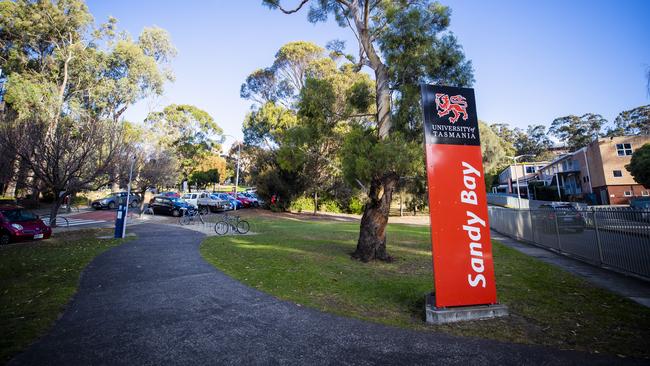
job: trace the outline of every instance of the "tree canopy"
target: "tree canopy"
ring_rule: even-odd
[[[588,113],[579,117],[574,115],[557,118],[552,122],[549,132],[560,140],[566,143],[571,152],[580,149],[599,137],[601,129],[607,122],[600,114]]]
[[[179,158],[182,172],[186,178],[196,169],[196,162],[214,150],[219,150],[219,143],[222,130],[208,113],[192,105],[181,105],[171,104],[159,112],[151,112],[145,122],[149,126],[156,132],[162,145],[174,150]]]
[[[650,142],[635,150],[632,156],[630,164],[627,165],[626,168],[638,183],[642,185],[646,188],[650,188]]]
[[[117,31],[117,21],[110,17],[106,23],[96,25],[84,2],[79,0],[40,1],[18,0],[0,2],[0,60],[3,70],[6,110],[2,115],[0,134],[1,142],[18,161],[17,171],[29,171],[32,176],[31,185],[35,190],[46,189],[57,198],[52,217],[65,196],[83,189],[108,183],[117,163],[126,153],[121,143],[126,137],[127,129],[120,117],[130,105],[147,96],[162,93],[165,82],[173,79],[167,63],[176,54],[166,32],[159,28],[145,28],[138,39],[133,41],[127,33]]]
[[[285,8],[280,0],[264,0],[265,5],[288,14],[298,12],[309,2],[308,21],[313,22],[326,21],[331,15],[340,26],[349,28],[357,40],[358,55],[342,57],[349,63],[352,72],[370,70],[374,77],[373,92],[361,84],[349,91],[348,101],[361,106],[355,102],[367,102],[372,96],[374,105],[357,118],[348,118],[342,150],[342,167],[344,176],[363,186],[368,198],[362,219],[359,239],[354,257],[364,261],[375,259],[387,260],[385,229],[392,194],[402,177],[416,176],[418,167],[422,167],[422,119],[419,89],[419,83],[434,83],[458,86],[469,86],[473,82],[471,62],[467,61],[454,35],[447,31],[451,13],[450,9],[436,2],[423,0],[414,2],[373,0],[359,1],[336,0],[302,1],[294,8]],[[344,56],[341,41],[328,44],[331,57]],[[307,79],[293,85],[305,86]],[[301,58],[310,53],[299,52]],[[321,76],[307,75],[320,80]],[[306,68],[295,68],[299,71]]]

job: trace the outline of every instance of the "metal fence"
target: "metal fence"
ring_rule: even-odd
[[[650,281],[650,212],[628,208],[556,208],[521,210],[489,206],[489,219],[491,228],[505,235],[556,251],[605,268],[632,275]]]

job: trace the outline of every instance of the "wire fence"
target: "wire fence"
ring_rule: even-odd
[[[650,211],[646,211],[629,208],[614,207],[608,208],[553,207],[524,210],[490,206],[488,208],[491,228],[505,235],[521,240],[609,269],[628,274],[650,281]]]

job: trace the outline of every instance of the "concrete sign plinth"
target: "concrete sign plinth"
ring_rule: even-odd
[[[435,299],[433,294],[426,295],[426,322],[432,324],[442,324],[463,321],[486,319],[505,316],[509,315],[507,306],[501,304],[487,305],[466,306],[442,308],[435,308]]]

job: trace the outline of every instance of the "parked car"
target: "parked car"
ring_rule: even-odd
[[[245,197],[249,200],[250,200],[253,207],[259,207],[261,206],[263,202],[260,202],[259,198],[253,193],[251,192],[245,192],[238,194]]]
[[[149,204],[149,208],[156,214],[171,215],[177,217],[181,216],[183,209],[189,209],[191,206],[186,202],[179,198],[174,197],[156,196],[151,199]]]
[[[251,200],[245,196],[238,193],[235,198],[240,202],[241,202],[243,207],[246,208],[250,207],[253,205]]]
[[[556,221],[558,230],[571,230],[580,233],[585,229],[586,224],[583,215],[573,205],[566,203],[555,203],[551,204],[542,204],[539,208],[544,218],[550,221]]]
[[[172,191],[168,191],[166,192],[162,192],[158,195],[161,196],[173,198],[181,198],[181,197],[180,193]]]
[[[185,193],[181,198],[190,205],[194,207],[194,208],[198,208],[198,204],[197,200],[199,196],[199,194],[197,193]]]
[[[118,207],[120,203],[125,204],[126,200],[127,192],[116,192],[109,195],[103,198],[96,200],[91,203],[91,206],[97,210],[106,209],[114,209]],[[129,200],[129,206],[133,208],[138,207],[141,201],[139,196],[133,193],[131,193]]]
[[[9,243],[30,240],[38,240],[50,238],[52,233],[51,228],[44,223],[38,216],[17,205],[0,205],[0,244],[4,245]]]
[[[198,197],[197,201],[198,207],[201,212],[207,213],[208,211],[213,212],[224,211],[227,201],[222,200],[217,196],[211,193],[207,192],[201,192]]]
[[[243,207],[241,203],[242,202],[240,202],[236,200],[231,196],[225,193],[212,193],[214,194],[220,199],[225,201],[228,202],[228,207],[227,205],[226,210],[232,210],[236,208],[239,209]]]

